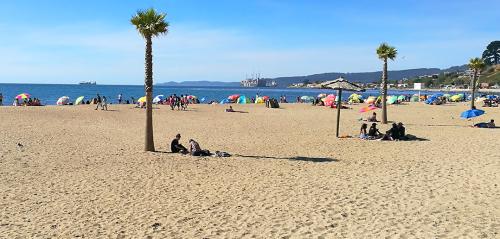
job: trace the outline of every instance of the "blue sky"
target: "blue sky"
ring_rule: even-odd
[[[355,72],[380,70],[381,64],[375,54],[375,48],[382,42],[387,42],[399,49],[399,55],[396,61],[390,63],[390,69],[402,69],[426,67],[436,67],[443,68],[466,63],[469,58],[479,56],[487,44],[500,36],[500,16],[496,1],[441,1],[413,0],[389,1],[263,0],[202,0],[106,0],[69,1],[65,0],[17,0],[0,2],[0,83],[76,83],[83,80],[95,80],[101,84],[143,84],[144,72],[144,42],[128,21],[136,10],[152,7],[168,13],[167,18],[171,26],[168,35],[154,40],[154,64],[155,82],[200,80],[237,81],[254,72],[260,72],[263,77],[292,76],[328,72]]]

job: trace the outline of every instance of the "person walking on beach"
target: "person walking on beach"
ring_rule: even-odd
[[[0,106],[4,105],[3,104],[3,96],[1,92],[0,94]]]
[[[99,107],[102,107],[102,99],[100,95],[98,94],[97,93],[96,104],[97,104],[95,110],[99,109]]]
[[[122,104],[122,94],[120,94],[122,93],[118,94],[118,104]]]
[[[107,110],[105,111],[109,110],[107,108],[107,98],[104,96],[102,96],[102,102],[101,104],[102,110]]]

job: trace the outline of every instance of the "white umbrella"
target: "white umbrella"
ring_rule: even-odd
[[[164,95],[158,95],[153,99],[153,103],[157,104],[162,101],[163,101],[164,97],[165,99]]]
[[[68,105],[70,102],[70,98],[67,96],[63,96],[59,98],[57,102],[57,105]]]

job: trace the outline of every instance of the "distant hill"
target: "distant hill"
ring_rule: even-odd
[[[361,83],[371,83],[380,81],[382,74],[381,70],[374,72],[348,73],[326,73],[303,76],[286,77],[270,78],[265,80],[275,80],[279,87],[286,87],[294,83],[301,83],[305,81],[309,81],[311,83],[318,81],[322,81],[333,80],[338,78],[343,77],[347,79],[352,82]],[[404,70],[390,71],[388,72],[389,80],[399,80],[405,78],[413,78],[418,76],[427,75],[438,74],[444,71],[456,71],[461,69],[461,67],[453,67],[448,69],[442,70],[438,68],[424,68]]]
[[[340,73],[336,72],[330,73],[315,74],[306,76],[295,76],[287,77],[267,78],[264,80],[275,80],[279,87],[284,88],[295,83],[302,83],[306,81],[313,83],[318,81],[321,82],[329,80],[334,80],[342,76],[352,82],[361,83],[370,83],[379,82],[382,75],[382,71],[376,71],[374,72],[346,73]],[[388,75],[390,81],[399,80],[406,78],[410,79],[425,75],[431,75],[446,72],[454,72],[467,70],[467,65],[460,66],[454,66],[446,69],[432,68],[423,68],[403,70],[389,71]],[[184,82],[168,82],[156,84],[160,86],[198,86],[232,87],[236,87],[240,86],[240,82],[222,82],[200,81],[186,81]]]
[[[207,81],[191,81],[177,82],[169,81],[171,82],[159,83],[155,85],[162,86],[185,86],[204,87],[238,87],[240,86],[240,82],[227,82]]]

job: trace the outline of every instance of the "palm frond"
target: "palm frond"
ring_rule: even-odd
[[[389,59],[393,60],[396,58],[397,54],[397,50],[396,48],[391,46],[386,43],[383,43],[377,48],[376,52],[380,60],[381,59]]]
[[[165,21],[166,15],[165,13],[158,13],[155,9],[151,8],[150,9],[137,11],[136,15],[133,16],[130,21],[136,28],[139,33],[144,37],[155,37],[164,34],[168,32],[169,23]]]

